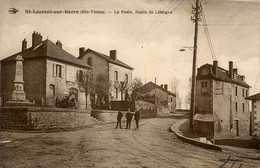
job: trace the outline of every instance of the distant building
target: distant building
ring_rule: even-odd
[[[249,93],[249,85],[245,82],[245,78],[243,75],[239,75],[236,69],[233,68],[233,62],[229,62],[229,70],[218,67],[218,62],[214,60],[213,65],[206,64],[198,68],[196,87],[196,113],[194,117],[194,129],[197,134],[208,137],[216,139],[223,139],[233,137],[241,137],[250,135],[250,122],[249,101],[245,99]]]
[[[134,91],[134,95],[135,99],[137,99],[149,102],[155,104],[157,108],[157,113],[166,113],[175,112],[176,104],[176,94],[172,93],[173,92],[168,91],[168,86],[167,84],[159,86],[152,82],[149,82],[146,84]]]
[[[22,43],[22,51],[19,52],[2,60],[1,61],[1,92],[3,101],[7,101],[8,97],[13,90],[13,83],[15,75],[15,60],[17,55],[21,55],[24,60],[23,63],[24,90],[26,94],[28,100],[33,101],[37,104],[41,104],[45,106],[55,106],[55,99],[58,97],[63,97],[68,94],[73,93],[75,97],[79,104],[80,108],[86,108],[86,103],[85,92],[78,87],[76,80],[76,73],[81,70],[83,71],[90,70],[91,67],[74,56],[62,49],[62,43],[58,40],[55,45],[53,42],[48,39],[42,41],[42,37],[40,33],[34,32],[32,35],[32,47],[27,48],[27,41],[24,39]]]
[[[260,93],[253,95],[246,98],[247,100],[251,100],[252,101],[252,105],[251,108],[252,106],[251,117],[251,125],[252,135],[256,130],[257,128],[259,132],[260,130]]]
[[[114,87],[114,86],[117,82],[124,81],[130,86],[132,85],[132,71],[134,69],[130,66],[117,59],[117,51],[115,50],[111,50],[109,56],[90,49],[85,50],[85,48],[83,47],[79,49],[79,59],[83,60],[82,62],[86,63],[93,68],[93,72],[94,80],[96,80],[99,75],[106,77],[110,84],[110,91],[107,91],[107,95],[103,98],[105,102],[105,104],[107,104],[112,100],[125,100],[126,94],[131,94],[128,92],[124,92],[122,95],[119,90]],[[97,96],[93,95],[91,96],[92,106],[96,106],[96,97]],[[123,95],[123,97],[120,96]]]

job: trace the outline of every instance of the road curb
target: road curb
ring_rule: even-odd
[[[188,119],[184,119],[182,120],[181,120],[174,124],[170,127],[171,131],[175,133],[175,134],[178,138],[179,139],[187,143],[207,149],[212,149],[218,151],[222,151],[222,148],[216,145],[209,144],[202,142],[199,141],[194,139],[183,136],[179,129],[179,126],[187,120]]]

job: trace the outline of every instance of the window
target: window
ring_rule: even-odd
[[[56,65],[56,77],[60,77],[61,78],[62,77],[61,72],[62,74],[62,70],[61,65]]]
[[[242,97],[244,97],[244,89],[242,87]]]
[[[238,92],[237,87],[237,86],[235,86],[235,93],[236,97],[238,94],[237,90]]]
[[[118,71],[115,71],[115,77],[114,75],[115,79],[113,80],[118,81]]]
[[[208,92],[207,91],[207,82],[205,81],[203,82],[201,82],[201,89],[202,93]]]
[[[246,97],[248,97],[248,90],[246,90]]]
[[[125,82],[128,83],[128,74],[125,74]]]
[[[92,66],[92,58],[91,57],[87,59],[87,64],[91,66]]]
[[[235,102],[235,110],[238,111],[238,104],[239,103]]]
[[[246,104],[242,103],[242,107],[243,113],[245,110],[245,105]]]
[[[116,87],[116,98],[118,98],[118,89]]]

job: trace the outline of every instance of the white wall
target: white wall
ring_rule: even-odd
[[[129,75],[128,76],[128,82],[130,87],[132,84],[132,70],[117,65],[112,63],[109,63],[109,81],[112,81],[112,86],[114,86],[115,82],[115,71],[119,72],[118,73],[118,81],[125,81],[125,74]],[[113,99],[111,100],[121,100],[121,94],[118,90],[118,98],[116,98],[116,90],[114,89],[112,89],[112,95]],[[123,99],[125,98],[125,94],[123,94]],[[130,90],[128,93],[130,94]]]
[[[214,126],[214,139],[218,139],[227,138],[231,136],[236,136],[236,129],[235,120],[238,120],[239,126],[239,136],[248,136],[249,134],[250,115],[249,108],[249,101],[244,99],[246,98],[242,96],[242,89],[243,87],[233,84],[225,82],[219,81],[213,81],[213,104]],[[236,97],[235,93],[235,86],[237,86],[238,93]],[[245,105],[245,111],[242,110],[242,103],[246,104]],[[223,87],[222,94],[220,94],[220,86],[222,86]],[[235,105],[236,101],[238,105],[238,108],[236,112]],[[233,124],[233,127],[230,131],[230,124]]]

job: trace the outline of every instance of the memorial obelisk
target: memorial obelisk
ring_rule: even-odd
[[[13,83],[14,83],[14,90],[13,90],[11,99],[7,102],[7,105],[15,106],[16,105],[20,106],[33,105],[33,104],[28,101],[30,100],[26,100],[26,95],[24,91],[23,71],[23,59],[21,55],[18,55],[16,58],[16,64],[15,75],[15,79]]]

